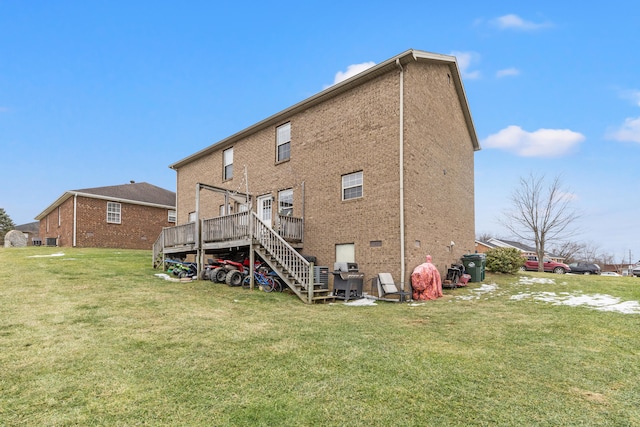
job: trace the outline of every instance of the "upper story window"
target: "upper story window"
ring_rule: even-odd
[[[287,216],[293,216],[293,189],[288,189],[284,190],[278,192],[278,211],[280,215]]]
[[[121,222],[121,204],[114,202],[107,202],[107,223],[111,223],[120,224]]]
[[[363,172],[362,171],[342,176],[342,200],[346,200],[350,199],[359,198],[363,196]]]
[[[223,180],[230,180],[233,176],[233,147],[223,151]]]
[[[277,154],[276,161],[279,162],[287,160],[290,158],[291,132],[291,123],[287,123],[282,125],[277,128]]]
[[[177,220],[177,214],[175,210],[169,210],[168,213],[168,222],[175,223]]]

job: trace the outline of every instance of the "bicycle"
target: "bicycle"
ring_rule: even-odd
[[[264,273],[262,273],[255,269],[254,274],[254,284],[261,288],[266,292],[272,292],[276,287],[274,279],[268,276]],[[250,280],[251,276],[247,275],[243,280],[242,285],[244,289],[250,289]]]

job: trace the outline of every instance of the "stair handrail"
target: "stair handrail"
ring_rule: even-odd
[[[279,262],[286,271],[289,274],[305,289],[313,288],[313,276],[310,272],[310,263],[294,248],[290,244],[263,221],[258,216],[255,212],[251,212],[253,224],[253,238],[257,240],[264,249]]]
[[[159,256],[164,254],[164,229],[162,229],[158,237],[154,243],[152,247],[152,266],[155,270],[159,265],[158,260]]]

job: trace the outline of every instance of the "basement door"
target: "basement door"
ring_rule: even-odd
[[[272,194],[261,196],[257,198],[257,214],[260,219],[264,222],[271,228],[272,226]]]

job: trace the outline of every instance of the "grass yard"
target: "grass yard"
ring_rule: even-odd
[[[151,251],[137,251],[32,247],[0,249],[0,426],[142,425],[159,426],[457,426],[640,426],[640,278],[583,276],[530,273],[520,276],[487,276],[485,282],[454,290],[445,290],[445,298],[416,305],[378,302],[375,306],[350,306],[341,303],[307,306],[294,295],[250,291],[202,281],[179,283],[159,279],[151,267]],[[612,307],[610,297],[617,297],[621,310],[603,311],[596,308]]]

